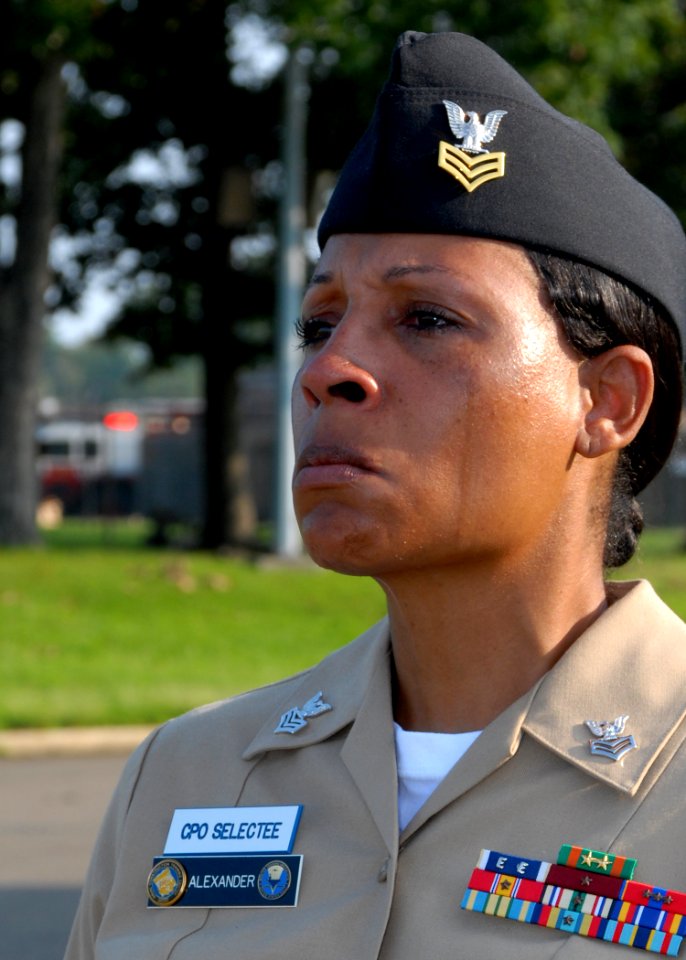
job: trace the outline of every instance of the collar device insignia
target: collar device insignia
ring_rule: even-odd
[[[274,732],[281,733],[295,734],[308,725],[308,718],[315,717],[332,710],[332,705],[322,701],[323,691],[319,691],[304,704],[302,708],[294,707],[283,713]]]
[[[590,750],[593,755],[603,756],[616,762],[621,760],[629,752],[638,746],[635,739],[632,735],[623,735],[628,715],[622,715],[611,721],[601,721],[589,720],[585,721],[587,726],[596,739],[589,740]]]

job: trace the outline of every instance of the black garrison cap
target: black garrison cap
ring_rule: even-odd
[[[614,158],[606,141],[597,133],[554,109],[498,54],[474,38],[458,33],[424,34],[409,31],[400,37],[393,54],[390,77],[381,93],[370,125],[346,163],[318,230],[321,248],[331,234],[396,232],[470,235],[505,240],[555,253],[590,264],[648,293],[666,309],[686,342],[686,237],[675,215],[661,200],[631,177]]]

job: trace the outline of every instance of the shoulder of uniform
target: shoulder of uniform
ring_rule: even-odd
[[[283,710],[302,705],[296,702],[303,688],[308,689],[322,682],[326,687],[325,696],[332,695],[332,678],[344,678],[348,683],[352,671],[367,672],[367,662],[387,633],[385,621],[381,621],[353,641],[334,651],[317,664],[288,677],[232,697],[198,707],[167,722],[153,732],[148,742],[149,751],[157,753],[161,750],[166,753],[187,752],[201,743],[208,750],[224,752],[230,743],[233,750],[242,750],[255,736],[271,716],[278,718]]]
[[[249,741],[275,707],[302,683],[312,667],[289,677],[222,700],[203,705],[168,721],[153,733],[155,751],[185,751],[200,743],[207,749],[213,750],[230,742],[244,744]]]

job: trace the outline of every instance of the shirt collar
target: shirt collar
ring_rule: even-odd
[[[686,713],[686,648],[683,623],[657,596],[647,581],[608,584],[609,607],[576,641],[540,683],[522,725],[523,730],[549,749],[595,778],[629,795],[634,795]],[[628,716],[624,733],[634,737],[637,745],[619,761],[591,754],[590,745],[593,736],[585,721],[611,721],[620,716]]]
[[[660,600],[646,581],[608,584],[610,604],[607,610],[580,636],[548,674],[505,714],[516,712],[517,720],[509,732],[501,761],[516,752],[522,731],[597,780],[633,796],[686,713],[686,648],[683,622]],[[385,618],[349,645],[332,654],[288,686],[289,695],[279,703],[242,755],[246,761],[268,751],[297,749],[329,738],[354,722],[364,702],[382,703],[391,732],[388,622]],[[628,714],[625,732],[634,736],[637,746],[617,762],[591,754],[589,742],[592,738],[586,720],[609,720]],[[274,733],[283,711],[301,706],[319,691],[334,709],[315,717],[295,735]],[[497,718],[493,723],[499,731],[504,718]]]
[[[330,655],[313,668],[288,685],[288,696],[276,704],[273,712],[243,753],[243,758],[249,760],[261,753],[279,750],[297,749],[326,739],[353,723],[367,694],[373,678],[378,677],[384,672],[388,675],[388,660],[390,644],[388,621],[384,618],[354,641]],[[331,704],[332,709],[309,720],[307,726],[293,734],[275,733],[276,728],[283,713],[291,708],[300,708],[320,691],[324,701]]]

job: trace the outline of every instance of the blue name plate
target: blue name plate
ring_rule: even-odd
[[[256,854],[260,853],[285,854],[291,852],[303,807],[298,805],[214,808],[179,808],[174,812],[163,852],[169,855],[195,855]]]
[[[155,908],[182,907],[225,907],[267,907],[271,906],[292,907],[297,906],[302,863],[302,855],[286,855],[279,858],[266,856],[192,857],[156,857],[147,881],[148,907]]]

